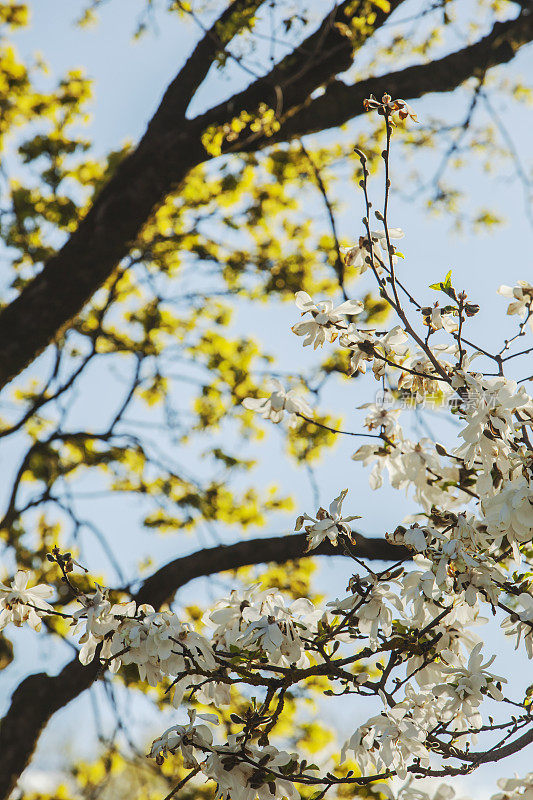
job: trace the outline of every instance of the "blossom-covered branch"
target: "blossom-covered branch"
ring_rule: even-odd
[[[404,232],[389,225],[393,120],[416,117],[406,102],[386,96],[366,103],[384,118],[386,144],[383,154],[385,173],[383,210],[374,212],[383,229],[370,228],[371,202],[366,156],[361,152],[361,185],[366,209],[358,242],[344,253],[347,263],[371,274],[396,319],[388,331],[376,331],[360,322],[362,306],[358,300],[315,300],[301,290],[295,298],[303,318],[291,328],[305,345],[341,347],[350,362],[349,375],[369,373],[383,387],[382,403],[365,403],[364,433],[375,440],[359,447],[352,457],[371,467],[370,486],[381,487],[385,468],[393,488],[410,492],[418,512],[385,533],[390,548],[398,547],[397,563],[375,572],[361,556],[350,522],[359,518],[354,493],[342,488],[327,509],[298,515],[294,530],[304,529],[308,551],[333,546],[353,560],[354,570],[346,588],[324,606],[256,585],[233,591],[214,605],[196,628],[169,609],[160,611],[142,599],[121,598],[99,585],[91,592],[78,590],[73,573],[76,563],[56,550],[51,555],[72,592],[70,602],[57,612],[47,586],[28,587],[29,575],[19,570],[10,586],[0,586],[0,626],[28,624],[38,630],[42,618],[58,613],[68,620],[80,646],[80,663],[115,673],[132,664],[151,687],[165,686],[175,710],[187,709],[187,720],[174,724],[153,742],[149,755],[158,765],[178,753],[190,774],[182,781],[203,777],[216,785],[217,796],[229,800],[298,800],[298,786],[315,786],[319,797],[337,784],[370,785],[393,797],[381,782],[393,776],[407,782],[398,792],[399,800],[428,797],[410,779],[467,774],[483,763],[500,761],[533,742],[530,693],[523,697],[493,670],[494,655],[485,653],[484,641],[476,632],[484,611],[497,618],[506,636],[533,659],[533,450],[531,444],[533,401],[524,384],[504,374],[515,342],[524,335],[532,314],[533,288],[523,280],[499,292],[513,299],[507,313],[520,315],[519,329],[496,354],[477,348],[465,337],[470,319],[480,312],[478,304],[453,286],[451,272],[428,288],[446,298],[443,305],[417,300],[401,274],[401,255],[393,244]],[[338,753],[326,754],[319,765],[309,765],[301,754],[285,749],[279,723],[287,697],[305,698],[318,678],[324,697],[356,695],[362,704],[372,697],[374,712],[350,734]],[[457,442],[447,447],[428,438],[412,442],[400,424],[401,400],[417,407],[430,397],[461,423]],[[276,425],[316,419],[300,387],[288,389],[274,380],[270,396],[244,398],[242,406]],[[231,718],[236,727],[230,733],[217,723],[236,686],[245,690],[246,709]],[[533,790],[533,777],[501,782],[503,793],[495,798],[529,796]],[[451,799],[454,790],[441,786],[434,798]],[[192,705],[210,706],[209,714],[198,714]],[[485,358],[497,374],[480,370]],[[412,555],[412,567],[403,563],[406,551]],[[403,303],[405,296],[414,310],[409,315]]]

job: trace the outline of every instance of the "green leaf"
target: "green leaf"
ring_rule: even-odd
[[[436,283],[430,285],[429,288],[438,291],[442,291],[449,296],[452,300],[457,300],[455,290],[452,284],[451,279],[452,270],[449,270],[445,277],[443,281]]]

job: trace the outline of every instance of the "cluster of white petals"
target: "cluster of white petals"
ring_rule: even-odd
[[[311,640],[316,632],[318,620],[321,614],[307,598],[299,598],[288,605],[284,596],[277,590],[260,591],[259,586],[253,586],[242,593],[233,590],[229,597],[219,601],[205,617],[205,622],[216,626],[212,638],[218,650],[234,653],[240,650],[255,654],[256,656],[267,655],[270,663],[285,667],[293,666],[300,667],[306,665],[305,640]]]
[[[533,595],[522,591],[517,597],[518,607],[514,616],[504,618],[502,626],[507,636],[516,636],[516,647],[517,649],[523,636],[524,642],[528,657],[533,660]]]
[[[480,727],[483,719],[477,710],[487,693],[495,700],[500,701],[504,698],[499,684],[506,682],[505,678],[493,674],[487,671],[487,667],[493,663],[496,657],[492,656],[484,663],[481,652],[482,644],[481,642],[472,649],[467,665],[463,665],[457,655],[452,653],[443,653],[443,658],[446,662],[441,668],[441,672],[448,677],[448,681],[433,687],[433,693],[438,697],[442,695],[445,699],[445,703],[439,714],[440,720],[449,720],[456,729],[460,729],[458,722],[464,717],[468,724],[474,727]]]
[[[379,334],[371,330],[360,330],[354,324],[350,324],[339,340],[340,345],[351,351],[350,362],[352,374],[358,373],[365,374],[368,363],[372,364],[373,373],[376,380],[381,380],[386,371],[388,366],[403,363],[408,352],[408,338],[406,333],[399,325],[384,333]]]
[[[404,611],[404,606],[398,594],[391,590],[389,582],[379,582],[374,578],[361,579],[357,576],[351,580],[349,585],[350,593],[347,597],[330,602],[327,607],[332,613],[347,612],[357,623],[358,630],[362,636],[368,637],[371,649],[377,649],[380,643],[380,637],[391,635],[395,609],[400,612]]]
[[[502,778],[498,780],[498,786],[502,791],[492,796],[490,800],[532,800],[533,796],[533,772],[529,772],[524,778]]]
[[[369,476],[369,485],[374,490],[383,486],[383,470],[387,470],[391,486],[398,490],[412,491],[415,499],[421,506],[424,511],[429,512],[432,506],[442,503],[452,507],[463,502],[466,496],[460,489],[455,488],[460,478],[460,469],[457,463],[444,461],[439,454],[434,441],[427,438],[422,438],[415,442],[405,438],[401,432],[395,432],[394,440],[386,443],[380,442],[360,446],[352,456],[353,460],[362,462],[364,466],[373,466]]]
[[[498,293],[505,297],[512,299],[507,309],[507,314],[512,316],[516,314],[523,318],[529,315],[529,325],[533,331],[533,285],[524,280],[518,280],[516,286],[512,287],[505,285],[500,286]]]
[[[484,516],[483,520],[489,533],[494,539],[497,544],[501,545],[504,537],[513,548],[515,559],[520,560],[518,549],[519,545],[533,540],[533,484],[526,480],[522,475],[520,475],[504,484],[499,492],[482,499],[481,506]]]
[[[360,406],[359,409],[366,409],[367,413],[364,422],[364,426],[370,431],[376,430],[381,432],[389,439],[399,434],[401,429],[398,422],[398,418],[401,412],[401,408],[394,408],[381,402],[382,403],[366,403]]]
[[[361,274],[371,267],[373,261],[375,269],[381,274],[383,270],[383,264],[388,268],[389,258],[383,253],[383,248],[387,249],[387,236],[385,230],[371,231],[371,247],[367,236],[361,236],[357,244],[347,248],[343,248],[343,255],[346,266],[358,268]],[[396,240],[403,238],[405,234],[400,228],[390,228],[388,231],[389,237],[389,241]],[[398,258],[392,254],[395,264]]]
[[[54,612],[54,608],[44,599],[53,595],[53,589],[43,583],[29,588],[30,574],[27,570],[18,570],[10,586],[6,586],[0,583],[0,631],[10,623],[19,627],[26,622],[35,630],[39,631],[41,627],[41,618]]]
[[[202,757],[205,750],[209,749],[213,742],[213,735],[211,729],[205,724],[196,724],[197,713],[195,709],[188,709],[189,722],[183,725],[177,724],[168,729],[159,737],[153,741],[149,756],[155,759],[158,764],[162,764],[165,758],[170,754],[174,755],[179,750],[182,756],[186,768],[197,768],[199,764],[197,757]],[[218,725],[218,717],[211,714],[200,714],[197,718]]]
[[[504,477],[508,477],[510,472],[512,448],[515,443],[517,423],[513,416],[518,412],[524,414],[527,424],[531,425],[533,418],[532,400],[523,386],[518,387],[516,381],[502,377],[486,378],[472,374],[459,376],[455,386],[460,385],[467,398],[467,408],[464,415],[467,423],[459,435],[464,439],[464,444],[454,449],[454,454],[463,459],[467,467],[479,465],[488,477],[495,465]],[[478,487],[483,491],[490,491],[492,483],[487,480]]]
[[[329,506],[329,512],[322,507],[317,510],[316,518],[313,518],[306,514],[299,516],[296,522],[295,530],[298,531],[304,526],[308,539],[308,545],[307,550],[315,549],[326,537],[333,545],[337,545],[338,535],[343,534],[350,538],[351,536],[351,528],[348,523],[361,517],[356,515],[342,516],[342,505],[349,489],[345,489],[332,502]],[[311,524],[303,526],[305,522],[310,522]]]
[[[304,347],[313,344],[314,349],[324,344],[325,341],[333,342],[341,332],[348,328],[348,324],[345,319],[345,315],[355,316],[361,313],[364,309],[363,305],[360,301],[348,300],[337,306],[330,300],[319,301],[315,303],[305,291],[298,291],[295,296],[296,305],[302,312],[302,316],[309,314],[311,319],[296,323],[291,330],[298,336],[304,336]]]
[[[459,325],[458,318],[451,313],[452,312],[446,311],[437,304],[435,304],[431,309],[428,318],[428,324],[433,331],[444,330],[449,333],[454,333],[458,331]]]
[[[387,786],[388,791],[384,792],[389,800],[452,800],[455,795],[455,790],[450,786],[446,784],[442,784],[431,794],[425,791],[418,785],[408,781],[395,795],[389,786]]]
[[[293,763],[297,763],[297,755],[280,751],[270,744],[262,748],[249,744],[245,745],[231,734],[224,746],[215,748],[203,764],[202,769],[206,776],[217,783],[217,796],[225,800],[274,800],[274,798],[286,798],[290,800],[300,800],[300,794],[292,781],[272,775],[271,770],[278,771]],[[261,767],[253,766],[260,761]]]
[[[455,789],[447,784],[441,784],[431,794],[409,780],[395,794],[390,785],[380,784],[375,787],[390,800],[452,800],[456,795]],[[501,791],[492,795],[490,800],[533,800],[533,771],[523,777],[505,778],[498,779],[497,784]]]
[[[79,641],[83,646],[80,652],[80,661],[86,665],[94,659],[98,648],[99,660],[109,665],[111,672],[117,672],[123,664],[136,664],[140,678],[155,687],[167,676],[175,678],[174,685],[173,703],[176,707],[181,704],[185,691],[195,685],[202,684],[197,692],[197,697],[205,702],[216,701],[221,704],[229,702],[229,689],[223,682],[205,682],[203,671],[216,669],[217,665],[211,645],[205,637],[192,630],[189,624],[181,622],[173,612],[157,612],[149,605],[136,605],[134,601],[126,603],[111,604],[108,599],[108,591],[98,588],[92,598],[78,597],[82,607],[74,615],[75,633],[84,628]]]
[[[297,420],[297,415],[300,414],[308,417],[312,417],[312,409],[297,390],[293,389],[286,391],[281,382],[272,378],[270,382],[272,391],[271,395],[267,398],[258,398],[246,397],[242,402],[243,407],[249,410],[259,413],[262,417],[275,423],[279,423],[284,418],[284,412],[289,413],[289,424],[294,424]]]
[[[346,742],[342,750],[341,759],[344,760],[348,751],[352,752],[363,774],[368,776],[374,770],[378,772],[394,769],[400,779],[407,778],[407,768],[416,757],[422,766],[428,766],[430,762],[429,752],[424,743],[427,735],[425,726],[420,726],[413,718],[411,712],[411,700],[405,701],[369,719],[365,725],[355,731],[351,738]],[[426,699],[425,707],[430,707]]]

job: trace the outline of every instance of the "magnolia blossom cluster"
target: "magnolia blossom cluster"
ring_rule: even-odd
[[[454,800],[457,791],[451,786],[443,783],[431,794],[408,780],[395,795],[387,784],[379,784],[379,790],[390,800]],[[529,773],[523,778],[502,778],[497,781],[497,785],[501,790],[491,796],[490,800],[529,800],[533,794],[533,773]]]
[[[316,633],[318,620],[321,614],[307,598],[301,598],[288,604],[285,597],[277,590],[260,591],[259,586],[255,585],[242,593],[233,590],[229,597],[219,601],[203,620],[207,623],[215,626],[212,637],[217,649],[227,653],[245,651],[258,657],[267,655],[269,663],[284,667],[304,667],[308,662],[305,651],[305,640],[311,640]]]
[[[476,402],[470,412],[463,415],[467,424],[459,434],[464,440],[464,444],[455,449],[454,453],[463,460],[467,468],[474,466],[478,467],[482,473],[478,479],[478,486],[481,493],[492,492],[494,484],[491,474],[495,466],[498,470],[498,474],[505,478],[510,478],[522,467],[529,457],[528,453],[520,442],[523,437],[523,428],[533,426],[533,402],[523,386],[518,387],[515,381],[504,378],[484,378],[480,375],[459,373],[455,378],[454,384],[459,391],[467,391],[469,399],[476,398]]]
[[[298,761],[298,755],[280,751],[271,744],[261,748],[254,745],[243,743],[236,735],[230,735],[224,745],[213,750],[202,766],[202,770],[206,776],[216,782],[219,796],[225,800],[271,800],[275,798],[287,798],[287,800],[299,800],[300,794],[292,781],[272,774],[273,770],[277,772],[287,767],[289,774]]]
[[[298,761],[298,756],[281,751],[271,745],[261,748],[248,744],[238,735],[230,735],[224,744],[216,744],[213,740],[213,731],[203,723],[196,723],[196,718],[218,726],[217,715],[207,714],[197,715],[195,710],[189,710],[189,723],[171,727],[153,742],[149,755],[161,766],[165,758],[180,752],[185,768],[201,770],[205,777],[216,782],[218,789],[218,796],[230,800],[270,800],[274,797],[285,797],[289,800],[299,800],[300,795],[292,781],[271,775],[271,770],[291,769]]]
[[[438,720],[427,697],[424,697],[423,712],[424,719],[417,720],[413,715],[412,697],[379,715],[372,717],[361,728],[357,729],[344,746],[341,754],[343,761],[350,750],[365,775],[375,770],[380,771],[394,770],[400,779],[407,778],[407,767],[416,758],[422,766],[430,766],[430,754],[425,745],[427,730],[437,724]]]
[[[218,725],[218,717],[213,714],[203,714],[197,715],[196,709],[188,709],[189,722],[185,724],[177,724],[166,730],[160,737],[153,741],[149,755],[160,765],[164,762],[165,758],[180,751],[183,758],[184,764],[187,768],[195,768],[199,766],[197,755],[210,750],[213,743],[213,732],[206,724],[196,724],[196,718]]]
[[[469,498],[460,486],[461,469],[458,463],[442,457],[438,451],[435,442],[425,437],[415,442],[404,436],[402,430],[396,430],[393,435],[387,435],[385,443],[379,443],[360,446],[351,458],[355,461],[361,461],[364,466],[372,466],[369,476],[369,484],[372,489],[379,489],[383,484],[383,470],[387,470],[390,483],[394,489],[412,492],[415,500],[426,513],[430,513],[433,506],[445,503],[447,507],[461,506]]]
[[[347,301],[335,307],[330,299],[315,303],[306,292],[298,291],[295,297],[297,307],[302,311],[302,317],[309,314],[310,318],[300,322],[293,326],[292,330],[296,335],[305,337],[303,342],[304,346],[313,344],[314,349],[324,344],[325,341],[332,342],[336,339],[340,332],[348,328],[348,324],[345,319],[345,315],[358,315],[365,309],[361,301]]]
[[[339,762],[354,758],[364,779],[394,774],[405,780],[413,770],[430,775],[435,758],[455,756],[487,726],[483,703],[505,704],[504,678],[490,671],[495,656],[484,656],[482,641],[473,630],[484,621],[481,608],[503,609],[502,630],[533,659],[533,601],[525,571],[518,591],[511,595],[510,567],[520,568],[524,549],[533,548],[533,459],[528,436],[533,424],[533,403],[524,386],[502,376],[488,377],[470,370],[471,356],[463,355],[461,343],[412,348],[412,336],[399,324],[384,332],[361,330],[345,318],[361,313],[359,304],[348,301],[338,306],[299,293],[296,304],[309,319],[296,325],[293,331],[314,346],[333,341],[350,350],[352,372],[364,372],[369,364],[376,379],[390,381],[392,371],[400,374],[390,393],[407,392],[416,398],[426,390],[456,397],[454,412],[461,422],[461,444],[448,450],[429,438],[409,440],[400,423],[401,409],[378,403],[363,403],[364,425],[373,442],[359,447],[352,458],[372,468],[369,482],[374,490],[382,486],[384,469],[393,488],[411,492],[425,519],[409,518],[386,537],[412,555],[412,567],[353,574],[346,591],[321,609],[305,598],[290,601],[281,591],[255,586],[231,593],[205,614],[201,633],[179,619],[176,614],[131,601],[111,602],[109,590],[97,586],[91,595],[79,593],[71,617],[72,631],[79,636],[81,662],[86,665],[96,658],[114,673],[129,663],[137,666],[140,678],[152,686],[170,685],[175,709],[190,699],[212,707],[213,714],[198,714],[190,708],[188,722],[175,724],[153,742],[149,755],[159,763],[179,753],[185,767],[216,783],[218,796],[230,800],[298,798],[297,784],[315,780],[297,754],[275,748],[264,731],[274,727],[288,687],[316,674],[329,681],[332,692],[378,697],[383,709],[355,729],[343,746]],[[29,586],[30,574],[19,570],[10,586],[0,585],[0,626],[28,624],[38,630],[43,616],[54,614],[49,586]],[[295,530],[305,530],[309,551],[327,541],[350,552],[358,543],[351,524],[360,516],[342,510],[349,492],[344,488],[328,507],[298,517]],[[242,731],[221,737],[217,710],[231,702],[231,685],[237,680],[267,694],[256,733],[243,722]],[[270,398],[247,398],[242,405],[276,424],[285,416],[313,418],[313,411],[297,390],[287,390],[276,380]],[[439,323],[438,315],[431,313],[430,330],[456,334],[455,327]],[[529,793],[525,782],[516,781],[513,797]],[[381,658],[381,678],[368,663]],[[419,797],[408,788],[400,791],[400,798]],[[436,795],[446,798],[444,787]]]
[[[181,622],[173,612],[156,612],[151,605],[137,605],[134,601],[112,604],[108,598],[109,590],[98,588],[92,597],[79,596],[78,601],[82,607],[73,613],[74,634],[82,632],[79,641],[82,646],[79,660],[84,664],[90,663],[96,656],[113,672],[117,672],[122,665],[133,664],[137,666],[140,678],[152,686],[156,686],[169,676],[174,678],[173,704],[177,708],[181,703],[186,689],[196,687],[198,698],[204,702],[229,702],[229,691],[227,685],[221,682],[205,684],[203,672],[216,669],[217,663],[210,644],[206,637],[192,630],[188,624]]]
[[[336,546],[358,564],[344,592],[321,608],[306,598],[290,599],[281,591],[256,586],[231,592],[205,614],[197,631],[170,610],[160,611],[121,595],[122,602],[112,602],[111,590],[97,586],[92,594],[77,593],[72,610],[62,612],[79,638],[81,664],[97,661],[114,672],[131,663],[149,685],[171,688],[174,708],[197,702],[211,707],[212,714],[200,714],[188,707],[188,721],[175,724],[154,741],[149,754],[158,764],[179,753],[186,768],[217,783],[217,797],[227,800],[298,800],[298,784],[315,787],[320,797],[340,779],[333,770],[350,758],[358,765],[343,781],[377,782],[393,775],[408,781],[398,792],[398,800],[451,800],[454,791],[443,784],[432,797],[409,782],[413,776],[455,774],[477,763],[470,746],[487,731],[502,738],[486,752],[509,752],[532,720],[526,701],[508,698],[505,678],[491,671],[495,656],[484,654],[484,643],[475,629],[486,621],[485,612],[498,617],[504,632],[533,659],[533,583],[530,570],[533,548],[533,401],[524,384],[504,376],[507,351],[532,319],[533,287],[524,280],[499,292],[512,300],[507,314],[520,316],[519,331],[495,356],[466,342],[463,327],[479,307],[453,288],[450,276],[429,288],[444,292],[452,305],[423,305],[408,295],[417,310],[417,323],[411,323],[401,304],[397,272],[400,255],[391,242],[404,236],[378,213],[385,230],[369,230],[369,205],[365,188],[368,215],[364,220],[366,231],[345,253],[345,264],[372,273],[397,319],[387,331],[363,327],[359,320],[364,309],[360,301],[313,300],[305,291],[295,295],[302,319],[291,328],[307,347],[334,344],[348,352],[351,376],[369,373],[397,400],[407,396],[416,404],[430,393],[454,413],[461,442],[445,447],[429,437],[411,439],[400,425],[400,409],[376,403],[363,404],[366,443],[356,449],[353,460],[371,468],[370,486],[381,488],[386,470],[391,486],[413,497],[417,511],[385,535],[390,544],[399,546],[397,564],[378,573],[359,559],[353,523],[358,509],[343,510],[349,489],[343,489],[328,507],[297,517],[295,531],[304,530],[309,552],[324,544]],[[314,680],[329,694],[373,698],[372,716],[350,733],[335,764],[325,765],[320,778],[300,755],[277,747],[271,741],[287,698],[303,697]],[[0,630],[10,623],[39,629],[42,618],[55,613],[50,587],[30,586],[31,574],[19,570],[10,586],[0,585]],[[314,422],[314,411],[299,391],[273,380],[269,397],[244,399],[243,407],[274,423],[303,417]],[[218,711],[231,702],[231,686],[243,685],[250,704],[243,716],[232,715],[235,731],[222,735]],[[532,800],[533,780],[532,776],[502,781],[494,800]],[[390,114],[413,115],[406,103],[385,97],[368,103],[390,122]],[[489,376],[473,369],[480,358],[491,358],[497,369]],[[376,783],[375,788],[392,798],[391,787]],[[501,720],[509,713],[508,722],[493,722],[494,708]]]
[[[494,658],[483,659],[481,642],[467,632],[479,612],[445,580],[441,584],[431,561],[423,563],[424,570],[352,577],[345,596],[329,603],[323,612],[306,599],[288,602],[281,592],[254,587],[220,600],[205,617],[206,636],[194,632],[171,612],[156,612],[149,606],[138,606],[133,602],[110,604],[107,590],[98,588],[92,596],[79,595],[79,609],[72,614],[73,629],[81,635],[80,659],[87,664],[96,656],[114,672],[123,664],[136,664],[141,678],[154,685],[171,676],[175,688],[174,705],[180,705],[187,691],[215,710],[230,702],[228,686],[245,658],[247,677],[260,676],[265,666],[312,673],[318,666],[327,667],[339,646],[347,652],[366,646],[378,654],[390,638],[402,631],[406,642],[415,641],[426,626],[432,628],[428,647],[410,647],[401,658],[409,679],[394,705],[365,670],[352,679],[352,691],[368,695],[374,687],[385,709],[356,730],[343,747],[343,758],[352,752],[365,776],[388,769],[404,777],[414,759],[418,765],[429,765],[428,735],[438,724],[459,736],[481,727],[480,705],[486,695],[500,703],[503,698],[500,687],[504,679],[488,671]],[[198,770],[217,782],[220,792],[226,797],[296,797],[294,785],[284,774],[295,770],[299,758],[270,746],[260,747],[248,742],[244,733],[219,744],[214,735],[217,715],[198,715],[190,711],[188,723],[174,725],[153,743],[150,754],[158,762],[180,751],[186,766]],[[18,604],[30,603],[34,599],[31,588]],[[422,532],[421,536],[427,544],[434,535]],[[412,538],[415,547],[422,550],[420,538]]]

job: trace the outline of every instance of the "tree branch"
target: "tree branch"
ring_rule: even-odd
[[[333,547],[329,541],[325,541],[318,547],[310,552],[306,552],[307,540],[305,533],[286,536],[246,540],[233,545],[223,546],[202,550],[185,557],[181,557],[165,565],[144,581],[134,599],[139,603],[149,603],[157,607],[171,599],[179,587],[195,578],[255,564],[268,563],[282,563],[291,560],[319,555],[335,556],[347,556],[342,549]],[[406,549],[390,544],[386,539],[368,538],[354,532],[355,543],[354,550],[359,557],[374,560],[394,561],[409,558]]]
[[[209,37],[203,39],[168,90],[137,149],[124,160],[97,198],[88,214],[62,248],[23,290],[18,297],[0,312],[0,340],[3,344],[0,359],[0,389],[18,374],[56,338],[61,334],[128,253],[144,224],[170,191],[176,188],[193,168],[210,159],[201,141],[202,134],[210,124],[225,124],[243,110],[253,111],[262,102],[287,111],[295,104],[299,108],[313,90],[351,65],[354,43],[336,23],[349,23],[353,16],[367,6],[367,0],[346,0],[326,16],[319,28],[267,75],[253,82],[247,89],[194,120],[184,119],[184,106],[189,104],[188,91],[204,79],[211,65],[216,46]],[[371,34],[389,15],[378,9],[367,35]],[[395,8],[403,0],[391,0],[390,7]],[[186,91],[181,94],[182,79]]]
[[[13,693],[10,706],[0,725],[0,800],[7,800],[32,756],[41,732],[52,716],[87,689],[98,678],[100,670],[97,657],[89,666],[83,666],[77,658],[67,664],[58,675],[35,674],[24,679]],[[138,603],[148,603],[157,608],[172,598],[177,590],[193,579],[241,567],[269,562],[282,563],[289,560],[320,555],[346,556],[341,548],[335,548],[327,541],[311,552],[305,553],[307,543],[306,534],[294,534],[289,536],[253,539],[226,546],[205,549],[177,559],[167,564],[145,580],[134,598]],[[411,557],[405,549],[391,544],[383,539],[369,539],[354,533],[356,543],[353,549],[361,558],[391,561],[397,561]]]
[[[521,13],[516,19],[496,23],[489,34],[475,43],[434,61],[410,67],[380,76],[370,78],[350,86],[339,80],[332,82],[322,96],[313,100],[296,113],[286,119],[280,130],[265,142],[254,143],[254,148],[339,126],[362,113],[363,100],[373,94],[379,98],[386,92],[395,98],[415,99],[432,92],[448,92],[454,90],[471,77],[481,77],[488,69],[511,61],[519,49],[533,40],[533,14]]]
[[[222,124],[244,108],[255,109],[259,102],[273,102],[274,96],[282,99],[283,124],[278,132],[269,138],[259,135],[250,142],[233,143],[232,149],[254,150],[296,137],[338,126],[361,114],[363,99],[372,93],[380,96],[384,91],[410,99],[429,93],[451,91],[468,78],[511,60],[519,48],[533,39],[533,14],[522,12],[516,19],[495,24],[491,32],[476,43],[435,61],[366,80],[350,86],[338,80],[331,82],[322,97],[311,100],[308,94],[345,68],[352,42],[334,26],[326,33],[327,21],[294,53],[295,61],[285,58],[270,73],[227,102],[192,120],[180,119],[176,125],[171,98],[167,98],[169,126],[149,128],[138,147],[121,165],[97,198],[91,210],[64,246],[17,298],[0,312],[0,340],[3,344],[0,359],[0,388],[21,371],[55,338],[59,336],[126,255],[145,222],[170,191],[182,182],[190,170],[211,157],[202,146],[201,134],[209,124]],[[167,112],[166,105],[156,112],[162,120]]]
[[[275,109],[278,117],[295,112],[295,108],[308,101],[311,93],[318,88],[327,84],[338,74],[348,69],[352,64],[355,50],[360,48],[383,24],[404,0],[389,0],[387,12],[365,0],[345,0],[340,5],[336,6],[324,18],[317,30],[309,36],[291,53],[282,59],[268,74],[254,82],[229,100],[219,104],[194,120],[203,127],[223,124],[231,116],[243,110],[253,112],[261,102]],[[350,32],[350,23],[357,17],[363,18],[366,23],[356,32]],[[370,12],[374,13],[372,23],[368,22],[367,17]]]
[[[223,52],[232,39],[243,29],[265,0],[233,0],[209,29],[204,30],[204,35],[198,43],[175,79],[170,83],[156,112],[149,125],[149,132],[174,126],[179,119],[184,116],[196,92],[207,76],[217,54]],[[242,18],[237,25],[239,14]]]

